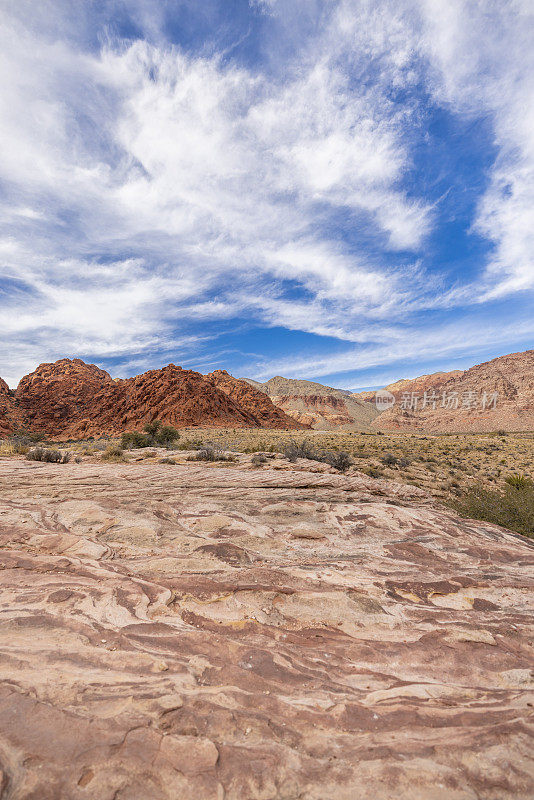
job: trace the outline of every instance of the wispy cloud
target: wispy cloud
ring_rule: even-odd
[[[13,382],[39,359],[77,353],[100,360],[115,355],[125,369],[159,354],[186,358],[195,343],[206,342],[205,323],[252,316],[262,326],[276,326],[363,345],[373,341],[378,323],[405,349],[438,323],[423,316],[441,309],[464,308],[533,287],[534,139],[532,49],[527,42],[533,19],[526,1],[437,4],[428,0],[314,3],[268,0],[251,4],[256,15],[264,14],[264,49],[253,63],[229,54],[227,42],[208,48],[172,40],[165,24],[175,4],[127,3],[135,38],[126,38],[119,25],[124,6],[110,1],[88,5],[76,19],[61,1],[31,12],[25,2],[4,10],[0,38],[0,177],[4,186],[0,201],[0,301],[2,305],[0,373]],[[490,118],[498,153],[471,222],[471,230],[493,247],[487,261],[465,278],[428,259],[429,240],[439,232],[438,212],[424,182],[406,178],[415,171],[415,139],[425,137],[425,115],[428,102],[458,115]],[[385,364],[387,347],[363,354]],[[286,368],[294,371],[301,361],[288,359]],[[404,337],[407,321],[414,335]]]

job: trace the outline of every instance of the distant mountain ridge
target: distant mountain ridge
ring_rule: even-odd
[[[498,357],[473,367],[468,370],[422,376],[411,381],[400,381],[385,387],[395,395],[396,405],[381,413],[374,421],[372,427],[384,430],[443,432],[495,431],[501,429],[507,431],[534,431],[534,349]]]
[[[375,407],[376,390],[352,393],[310,381],[291,379],[276,376],[263,383],[247,379],[250,384],[269,395],[274,404],[296,419],[320,430],[384,430],[444,432],[494,431],[500,429],[508,431],[534,431],[534,349],[502,356],[464,370],[455,370],[422,375],[413,379],[402,379],[383,387],[395,397],[394,407],[380,412]]]
[[[534,349],[498,357],[465,370],[442,372],[397,381],[385,387],[396,398],[393,407],[379,413],[374,402],[376,392],[353,393],[311,381],[274,377],[264,383],[234,377],[222,369],[206,375],[171,364],[128,379],[113,379],[105,370],[76,358],[42,364],[23,378],[14,392],[0,377],[0,437],[22,428],[51,436],[70,438],[119,434],[125,430],[139,427],[156,418],[179,427],[260,427],[292,430],[305,429],[351,431],[382,430],[423,432],[528,431],[534,430]]]
[[[271,396],[310,395],[319,395],[326,396],[331,395],[343,397],[348,396],[350,397],[352,393],[348,390],[338,389],[316,382],[299,379],[290,379],[279,376],[275,376],[262,384],[249,378],[242,378],[261,391]]]
[[[415,392],[416,391],[423,391],[441,386],[447,381],[452,378],[458,377],[464,374],[464,370],[457,370],[448,372],[439,371],[434,373],[422,375],[413,379],[402,379],[382,387],[396,396],[405,391]],[[369,401],[374,402],[377,390],[352,393],[352,396]]]
[[[318,430],[341,430],[352,431],[367,430],[378,413],[374,405],[358,397],[354,397],[350,391],[338,389],[315,382],[297,379],[289,379],[278,375],[263,383],[259,383],[250,379],[245,379],[248,383],[269,396],[273,403],[299,422]]]

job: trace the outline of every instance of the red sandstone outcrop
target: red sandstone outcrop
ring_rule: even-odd
[[[292,428],[303,427],[277,409],[266,396],[244,383],[217,373],[207,378],[195,371],[183,369],[173,364],[125,380],[113,380],[108,373],[94,365],[85,363],[79,359],[63,359],[52,364],[43,364],[19,383],[13,403],[28,429],[56,437],[75,438],[104,435],[117,435],[126,430],[142,427],[145,423],[157,418],[165,423],[177,426],[248,427]],[[8,430],[11,424],[6,411],[4,429]]]
[[[286,429],[298,429],[310,427],[304,419],[299,421],[284,412],[279,404],[275,405],[269,396],[246,381],[234,378],[225,370],[217,370],[204,377],[234,400],[240,407],[249,411],[264,427]]]
[[[413,381],[401,381],[386,388],[393,392],[396,398],[396,404],[376,418],[372,426],[382,430],[396,430],[442,432],[494,431],[500,429],[508,431],[521,431],[534,430],[534,349],[499,357],[464,371],[424,376]]]
[[[28,429],[53,435],[60,434],[75,435],[81,420],[88,415],[89,409],[94,408],[94,397],[106,387],[112,390],[115,384],[109,374],[95,365],[86,363],[80,359],[62,359],[53,363],[43,363],[33,372],[21,379],[15,393],[15,399]]]
[[[8,435],[18,424],[17,414],[14,401],[8,385],[4,380],[0,378],[0,436]]]
[[[243,408],[224,392],[208,381],[199,373],[171,364],[159,369],[149,371],[133,378],[117,381],[112,392],[106,389],[94,398],[95,407],[99,409],[99,424],[104,433],[118,433],[125,430],[142,427],[143,423],[156,419],[179,427],[205,425],[214,427],[243,426],[258,427],[258,420],[247,410]]]
[[[8,799],[57,800],[364,800],[530,800],[534,795],[532,637],[534,551],[529,541],[488,523],[462,519],[430,502],[421,490],[360,475],[344,476],[303,471],[226,467],[88,463],[60,465],[0,459],[0,795]]]

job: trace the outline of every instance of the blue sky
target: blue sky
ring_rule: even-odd
[[[115,376],[127,376],[172,362],[204,372],[217,368],[262,380],[279,373],[357,389],[442,369],[460,368],[534,345],[534,13],[531,0],[241,0],[69,0],[0,0],[0,374],[12,386],[40,362],[78,356],[103,366]]]

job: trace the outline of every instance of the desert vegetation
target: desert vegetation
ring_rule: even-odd
[[[45,438],[29,437],[20,432],[0,442],[0,456],[36,458],[59,463],[65,450],[71,451],[74,461],[100,459],[109,462],[149,462],[170,465],[195,461],[218,466],[230,465],[235,461],[247,461],[254,469],[281,468],[285,463],[288,467],[302,459],[332,467],[340,472],[360,471],[374,479],[385,478],[424,489],[437,500],[466,516],[499,524],[525,535],[534,535],[532,512],[534,488],[534,433],[508,434],[502,431],[486,434],[453,434],[433,435],[398,433],[353,433],[251,429],[184,429],[180,431],[157,420],[146,425],[143,431],[128,432],[118,439],[104,438],[50,443]]]
[[[49,463],[58,463],[67,464],[71,459],[71,453],[68,451],[63,453],[59,450],[51,448],[47,448],[40,446],[30,449],[26,454],[26,459],[32,461],[37,461]]]
[[[157,419],[144,425],[143,432],[139,431],[126,432],[121,435],[121,447],[124,449],[135,449],[152,447],[156,446],[163,447],[170,449],[177,443],[180,438],[180,434],[177,429],[169,425],[164,425],[161,421]]]
[[[493,523],[526,536],[534,537],[534,489],[532,483],[517,487],[506,484],[505,488],[493,490],[478,486],[472,488],[451,504],[461,516]]]
[[[354,463],[347,452],[337,449],[331,450],[319,449],[312,444],[306,439],[299,442],[292,440],[285,445],[283,451],[284,456],[291,462],[295,462],[300,458],[326,463],[333,467],[339,471],[344,472]]]

